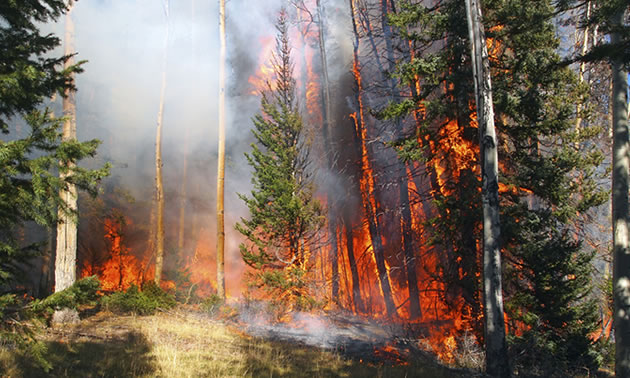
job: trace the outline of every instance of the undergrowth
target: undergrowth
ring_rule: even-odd
[[[132,285],[127,291],[114,293],[108,296],[104,296],[100,302],[103,308],[112,312],[120,314],[126,314],[131,313],[141,315],[149,315],[153,314],[159,309],[169,309],[175,307],[176,303],[175,296],[163,290],[153,282],[149,282],[144,284],[141,291],[136,285]]]
[[[54,311],[64,309],[76,309],[84,305],[94,305],[97,301],[100,282],[96,276],[92,276],[77,281],[70,287],[41,300],[33,300],[30,304],[28,298],[16,296],[15,294],[0,295],[0,355],[8,354],[32,361],[37,367],[47,373],[52,368],[52,364],[46,356],[48,352],[47,345],[36,338],[42,326],[49,321]],[[0,359],[0,372],[7,369],[5,359]]]

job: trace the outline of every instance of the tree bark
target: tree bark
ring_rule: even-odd
[[[346,242],[348,258],[352,279],[352,302],[357,313],[365,311],[361,294],[359,274],[354,253],[354,244],[351,218],[348,213],[345,218]]]
[[[417,278],[417,273],[416,258],[413,251],[414,241],[414,237],[412,229],[412,224],[411,205],[409,199],[409,193],[407,171],[407,164],[399,159],[397,161],[397,168],[399,176],[399,203],[401,215],[401,223],[403,251],[405,258],[404,263],[407,276],[407,282],[410,308],[410,315],[411,319],[416,319],[422,317]],[[382,27],[386,44],[388,65],[389,72],[394,72],[396,63],[393,44],[392,43],[393,38],[392,31],[387,18],[388,10],[387,0],[381,0],[381,17]],[[400,100],[400,93],[397,87],[396,81],[392,78],[383,78],[389,82],[391,100],[395,102]],[[403,132],[403,126],[400,119],[396,119],[395,123],[397,136],[401,136]],[[391,1],[392,8],[394,8],[394,0]]]
[[[322,113],[323,125],[322,131],[323,135],[325,152],[327,159],[328,168],[332,170],[334,163],[334,150],[330,134],[331,127],[330,120],[332,113],[331,107],[330,86],[328,71],[327,58],[325,43],[325,34],[324,13],[320,0],[316,1],[318,21],[318,40],[322,70],[323,85],[322,86],[323,111]],[[339,260],[338,235],[337,230],[338,226],[336,197],[331,185],[329,185],[327,195],[329,211],[328,224],[331,243],[331,263],[332,277],[331,294],[333,302],[338,303],[339,299]]]
[[[67,209],[59,209],[58,213],[57,236],[55,264],[55,293],[69,287],[75,282],[76,278],[77,230],[77,190],[75,184],[67,183],[59,194]],[[62,136],[63,141],[76,140],[76,110],[74,92],[67,89],[63,98],[63,114],[65,118],[63,125]],[[64,55],[74,55],[74,24],[72,18],[72,12],[73,4],[71,3],[65,19]],[[68,68],[75,63],[72,58],[64,63],[64,68]],[[60,179],[68,178],[69,173],[60,173]],[[69,169],[73,166],[74,162],[67,162]]]
[[[155,274],[154,278],[156,285],[160,284],[163,270],[164,248],[164,194],[162,168],[163,168],[161,147],[162,143],[163,114],[164,112],[168,53],[169,23],[169,0],[164,0],[164,7],[166,26],[166,32],[164,38],[164,44],[163,61],[160,98],[157,120],[155,159],[156,173],[156,202],[157,206],[156,219],[156,251]]]
[[[381,290],[385,304],[387,314],[388,318],[397,314],[388,273],[385,262],[384,251],[382,243],[382,239],[378,225],[376,200],[369,181],[374,178],[370,177],[370,148],[366,140],[368,136],[364,115],[362,92],[362,80],[360,72],[359,49],[359,37],[356,16],[358,11],[355,5],[355,0],[349,0],[355,40],[354,45],[354,72],[357,85],[357,97],[359,108],[356,118],[356,135],[360,142],[361,146],[360,156],[362,161],[361,166],[361,174],[365,182],[362,185],[362,199],[365,215],[367,219],[370,236],[372,242],[373,254],[376,266]]]
[[[588,23],[590,18],[591,12],[592,2],[588,1],[586,5],[586,9],[584,18],[587,25],[584,30],[583,38],[583,42],[581,52],[584,56],[588,50],[589,38],[589,28]],[[576,120],[575,129],[577,134],[579,134],[581,127],[582,119],[581,115],[582,109],[582,105],[579,101],[576,107]],[[579,68],[578,74],[579,82],[583,84],[586,66],[586,62],[581,62]],[[580,144],[577,141],[576,144]]]
[[[498,166],[497,143],[494,121],[490,68],[486,43],[482,21],[481,8],[478,0],[465,0],[471,50],[479,130],[482,183],[483,231],[483,280],[485,327],[486,359],[486,373],[493,377],[510,377],[510,372],[507,356],[502,290],[499,210],[498,183]]]
[[[226,58],[226,12],[225,0],[220,0],[220,46],[219,79],[219,135],[218,158],[217,197],[217,293],[221,298],[225,298],[224,258],[225,231],[224,228],[224,193],[225,171],[225,114]]]
[[[627,94],[628,86],[628,73],[624,68],[622,61],[616,60],[612,62],[612,75],[613,87],[612,91],[613,123],[613,161],[612,184],[613,248],[613,273],[614,319],[616,352],[615,369],[617,377],[630,377],[630,251],[628,243],[629,201],[628,193],[629,189],[629,168],[630,164],[629,149],[628,100]],[[623,25],[624,12],[620,11],[613,18],[613,24],[619,26]],[[618,32],[612,32],[611,37],[611,43],[615,44],[621,42],[621,37]]]

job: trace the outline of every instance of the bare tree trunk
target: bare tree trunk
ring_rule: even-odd
[[[224,258],[224,245],[225,241],[224,220],[224,193],[225,171],[225,114],[226,58],[226,27],[225,23],[226,11],[225,0],[220,0],[220,44],[219,97],[219,136],[218,159],[217,198],[217,293],[221,298],[225,298]]]
[[[354,253],[354,244],[351,219],[348,213],[345,218],[346,242],[348,258],[352,279],[352,302],[356,312],[361,312],[365,311],[363,301],[361,295],[360,282],[356,259]]]
[[[326,49],[325,44],[325,23],[324,13],[320,0],[316,0],[318,24],[318,39],[322,69],[323,83],[322,87],[323,109],[323,129],[324,148],[327,158],[328,168],[332,170],[334,163],[334,150],[330,134],[331,127],[330,122],[330,117],[332,116],[330,90]],[[333,302],[338,303],[339,299],[339,260],[338,235],[337,231],[338,225],[337,203],[335,194],[329,184],[329,189],[327,195],[329,210],[328,224],[331,241],[331,253],[332,282],[331,289]]]
[[[422,317],[422,312],[420,304],[417,275],[416,257],[413,250],[414,242],[414,236],[412,230],[412,224],[411,205],[409,199],[409,194],[407,170],[407,164],[398,159],[397,164],[397,168],[399,176],[399,204],[402,217],[401,222],[401,227],[403,239],[403,251],[405,258],[404,263],[407,275],[407,280],[410,309],[410,318],[415,319]],[[396,61],[392,42],[393,38],[392,31],[387,18],[388,10],[387,0],[381,0],[381,19],[383,32],[386,45],[389,68],[389,72],[394,72]],[[389,82],[390,90],[390,94],[392,101],[399,101],[400,93],[397,87],[394,79],[384,77],[385,80]],[[401,119],[395,120],[396,131],[399,137],[403,131],[403,127]],[[391,1],[392,8],[394,8],[394,0]]]
[[[58,214],[56,254],[55,263],[55,293],[71,286],[76,280],[77,229],[77,190],[74,184],[68,183],[59,193],[67,209],[59,209]],[[74,92],[66,89],[63,101],[63,114],[66,118],[63,124],[62,141],[76,140],[76,110]],[[74,24],[72,18],[73,3],[70,8],[67,13],[65,19],[65,46],[64,50],[65,55],[74,54]],[[74,63],[73,59],[69,59],[64,65],[66,69]],[[70,173],[59,173],[62,179],[66,178]],[[69,161],[67,166],[71,168],[75,163]]]
[[[575,129],[579,136],[582,120],[581,113],[582,109],[582,105],[579,101],[576,108],[576,122]],[[588,49],[589,39],[589,28],[588,23],[584,30],[582,50],[581,51],[582,55],[586,54]],[[581,61],[579,68],[578,76],[579,78],[579,82],[583,84],[586,65],[586,63]],[[592,2],[588,1],[586,5],[585,21],[588,22],[590,18],[591,12]]]
[[[630,377],[630,256],[628,228],[629,217],[629,172],[630,164],[628,112],[628,99],[627,95],[628,85],[628,73],[624,68],[622,61],[616,60],[612,62],[612,74],[613,88],[612,92],[613,120],[613,161],[612,184],[613,234],[613,280],[614,302],[614,321],[616,350],[615,369],[617,377]],[[620,11],[613,18],[613,24],[621,26],[624,19],[624,12]],[[611,43],[615,44],[621,42],[621,37],[618,32],[612,32],[611,37]]]
[[[156,169],[156,201],[157,205],[156,222],[156,251],[155,274],[154,279],[156,284],[160,284],[163,270],[164,248],[164,195],[162,171],[163,166],[161,149],[162,141],[163,118],[165,98],[168,51],[169,25],[169,1],[165,0],[163,5],[165,14],[166,28],[164,39],[163,65],[159,107],[157,120],[156,143],[156,147],[155,151],[156,155],[155,163]]]
[[[483,279],[485,326],[486,360],[486,371],[488,375],[495,377],[510,377],[510,371],[507,355],[502,291],[500,237],[498,182],[498,166],[497,143],[494,121],[494,116],[490,68],[480,5],[478,0],[465,0],[466,6],[476,98],[477,116],[479,127],[480,150],[482,181],[483,229]]]
[[[384,249],[382,243],[382,237],[379,230],[378,221],[376,211],[376,200],[369,181],[372,177],[367,177],[371,174],[370,169],[369,152],[370,148],[367,144],[367,124],[365,123],[362,93],[362,80],[360,71],[359,50],[359,37],[356,17],[358,9],[356,9],[355,0],[349,0],[355,40],[354,45],[354,72],[357,85],[357,94],[359,109],[356,119],[356,134],[361,146],[361,150],[360,154],[362,162],[361,173],[365,182],[361,187],[363,205],[368,224],[379,281],[380,286],[387,312],[387,316],[391,317],[397,313],[387,269],[385,264]]]

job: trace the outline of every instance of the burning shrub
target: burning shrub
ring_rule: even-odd
[[[288,313],[294,311],[311,311],[323,307],[323,303],[315,299],[309,292],[306,280],[306,269],[295,266],[290,266],[282,270],[272,270],[259,273],[256,277],[257,285],[265,290],[270,298],[269,307],[270,312],[273,313],[276,319],[281,320]]]
[[[132,313],[142,315],[149,315],[154,313],[159,309],[166,309],[173,308],[176,304],[175,298],[172,294],[168,293],[163,290],[153,282],[149,282],[143,286],[141,291],[136,285],[132,285],[126,292],[117,292],[111,295],[102,298],[101,303],[105,309],[117,313]]]

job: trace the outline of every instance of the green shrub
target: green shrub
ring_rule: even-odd
[[[143,286],[141,291],[137,286],[133,285],[125,292],[117,292],[111,295],[101,298],[101,305],[106,309],[115,313],[133,313],[141,315],[149,315],[154,313],[159,309],[166,309],[173,308],[176,304],[174,296],[168,293],[163,290],[153,282],[149,282]]]
[[[76,281],[73,285],[42,300],[34,300],[29,304],[26,299],[10,294],[0,296],[0,348],[8,348],[12,350],[16,350],[19,355],[34,362],[46,372],[52,368],[51,362],[45,358],[46,346],[43,342],[35,338],[36,333],[43,321],[48,320],[54,311],[66,308],[75,309],[83,305],[95,304],[99,295],[100,283],[96,275]]]
[[[50,315],[56,310],[65,309],[63,308],[76,309],[82,305],[92,305],[96,303],[99,296],[98,291],[100,288],[100,282],[97,276],[92,276],[78,280],[71,286],[63,291],[57,292],[42,300],[37,300],[33,301],[30,307],[35,315]]]

